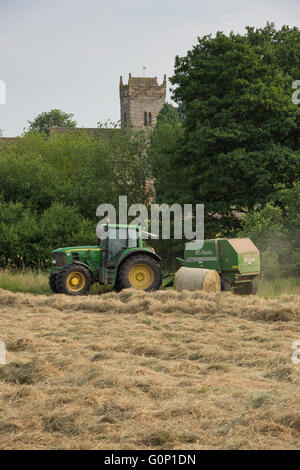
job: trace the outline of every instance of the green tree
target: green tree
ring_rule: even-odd
[[[40,214],[26,207],[22,203],[16,202],[6,203],[2,201],[0,204],[1,213],[0,226],[0,265],[3,266],[9,265],[13,267],[20,267],[29,266],[41,268],[45,268],[49,265],[52,250],[67,243],[71,245],[82,244],[92,244],[97,242],[95,228],[95,222],[82,217],[76,209],[61,203],[52,202],[51,206]]]
[[[180,121],[180,117],[178,109],[171,104],[169,103],[165,103],[159,113],[157,117],[157,124],[159,124],[163,122],[167,122],[171,125],[177,125]]]
[[[180,171],[177,172],[177,168],[172,165],[181,143],[182,135],[182,127],[177,109],[170,104],[166,103],[159,113],[157,118],[157,122],[150,137],[150,144],[148,152],[152,168],[153,175],[155,183],[156,198],[158,202],[166,202],[170,203],[174,201],[178,198],[178,192],[181,186],[180,182],[182,175]],[[170,175],[172,175],[173,182],[170,185]]]
[[[282,262],[285,266],[285,271],[295,274],[300,275],[300,239],[299,235],[300,231],[300,183],[296,183],[292,188],[286,188],[279,191],[278,198],[283,208],[284,217],[285,237],[284,241],[289,250],[288,255],[284,258],[282,256]]]
[[[66,113],[59,109],[53,109],[48,112],[44,112],[40,114],[32,121],[28,121],[29,127],[27,132],[43,132],[49,135],[49,131],[50,127],[54,126],[59,127],[68,127],[75,128],[77,124],[75,120],[73,120],[73,114]]]
[[[156,125],[150,137],[150,144],[148,154],[150,159],[155,186],[156,201],[159,203],[167,203],[171,204],[183,198],[185,194],[180,194],[182,174],[182,171],[173,166],[173,160],[179,148],[182,137],[182,126],[177,108],[170,104],[166,103],[158,115]],[[176,256],[182,256],[184,244],[181,240],[175,240],[171,238],[171,240],[151,240],[151,244],[162,257],[165,269],[171,271],[175,271],[175,260]],[[170,184],[170,178],[172,178],[172,184]],[[171,224],[173,227],[173,222],[171,219]]]
[[[286,231],[284,225],[284,219],[282,209],[272,203],[267,203],[265,207],[260,210],[254,211],[250,211],[246,214],[241,223],[242,229],[237,235],[241,237],[249,237],[254,242],[261,252],[261,268],[267,278],[279,277],[286,273],[286,264],[281,267],[280,259],[287,255],[289,251],[289,244],[286,243]]]
[[[273,24],[267,24],[265,28],[257,29],[247,27],[245,36],[232,33],[228,36],[219,31],[215,37],[209,36],[200,37],[197,44],[183,57],[176,57],[174,76],[170,79],[173,86],[173,97],[179,104],[184,103],[185,117],[183,124],[183,137],[178,148],[171,156],[169,166],[174,169],[176,175],[181,172],[181,182],[171,174],[165,188],[167,194],[177,190],[182,202],[204,203],[206,210],[206,231],[208,235],[235,230],[240,226],[240,218],[235,214],[246,212],[266,203],[271,197],[276,198],[278,183],[289,189],[300,177],[300,107],[292,103],[292,82],[300,76],[300,29],[284,26],[278,31]]]
[[[300,242],[299,238],[300,224],[300,185],[296,184],[291,188],[280,189],[277,193],[277,200],[281,202],[281,207],[273,202],[269,202],[264,206],[248,212],[242,220],[242,230],[237,234],[240,236],[250,237],[260,249],[262,257],[262,268],[267,277],[278,277],[294,275],[300,276]]]
[[[125,126],[124,128],[107,130],[107,136],[103,143],[109,155],[109,163],[110,167],[109,174],[109,179],[112,186],[112,194],[118,195],[127,195],[129,205],[137,203],[141,203],[147,206],[154,195],[151,181],[152,179],[152,172],[149,155],[147,151],[149,144],[149,136],[147,131],[136,131]]]
[[[47,267],[52,249],[59,246],[96,243],[96,226],[99,220],[96,216],[96,208],[103,203],[112,203],[117,210],[120,195],[127,195],[129,204],[140,202],[148,203],[152,194],[151,188],[147,188],[145,182],[150,179],[152,174],[148,155],[145,149],[150,141],[144,132],[134,132],[128,129],[120,130],[108,130],[99,136],[90,135],[83,130],[47,138],[41,133],[30,133],[1,148],[0,162],[0,265]]]

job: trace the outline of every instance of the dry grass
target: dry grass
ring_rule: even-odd
[[[6,341],[8,365],[0,367],[0,449],[197,449],[268,449],[299,448],[300,428],[299,395],[300,367],[291,364],[291,342],[300,338],[300,297],[293,296],[267,300],[256,297],[239,297],[229,293],[209,294],[190,292],[161,291],[150,294],[130,290],[83,298],[74,298],[61,295],[45,296],[16,294],[0,289],[0,340]]]
[[[25,292],[37,294],[46,294],[51,293],[48,283],[48,276],[44,273],[39,271],[27,270],[24,269],[14,270],[8,268],[6,269],[0,269],[0,288],[9,290],[13,292]]]
[[[300,295],[300,279],[296,277],[292,277],[288,278],[264,279],[259,282],[259,288],[258,295],[267,298],[273,297],[277,297],[283,294],[290,295]]]
[[[48,280],[48,275],[44,272],[27,269],[13,270],[8,268],[6,269],[0,269],[0,288],[16,292],[39,294],[43,294],[47,295],[52,293],[49,287]],[[292,277],[288,278],[272,279],[274,280],[264,279],[259,281],[259,287],[258,296],[266,298],[277,297],[285,294],[290,295],[300,295],[300,279],[296,277]],[[101,286],[98,284],[94,284],[91,289],[91,294],[102,294],[112,289],[108,286]]]

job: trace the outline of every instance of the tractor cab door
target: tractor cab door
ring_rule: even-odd
[[[127,236],[126,234],[127,230],[116,227],[112,227],[108,225],[104,225],[100,227],[101,232],[105,233],[105,237],[99,239],[99,241],[101,252],[100,262],[99,279],[100,284],[111,284],[113,273],[114,268],[122,251],[127,248]]]
[[[139,242],[138,233],[136,229],[131,227],[127,228],[117,227],[118,228],[108,227],[108,235],[107,266],[109,268],[115,267],[121,255],[125,249],[132,248],[136,248]]]
[[[109,269],[116,265],[120,255],[128,247],[127,228],[113,228],[109,227],[108,232],[108,244],[107,261],[106,265]]]

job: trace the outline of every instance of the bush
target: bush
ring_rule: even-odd
[[[8,203],[2,202],[0,205],[1,212],[0,233],[0,264],[3,266],[9,265],[13,267],[22,267],[29,266],[41,268],[45,268],[49,264],[52,250],[61,246],[68,245],[70,246],[80,244],[96,244],[97,240],[94,222],[82,217],[75,208],[59,203],[55,202],[41,214],[24,207],[21,203]]]
[[[242,219],[242,231],[237,235],[242,236],[250,237],[261,251],[262,268],[267,278],[273,278],[285,276],[300,276],[300,245],[299,241],[300,221],[300,206],[299,185],[296,185],[292,188],[278,191],[276,196],[278,206],[273,202],[269,202],[263,207],[250,212]]]
[[[145,149],[147,145],[146,136],[141,132],[137,133],[127,129],[101,131],[101,138],[89,135],[83,131],[54,136],[48,139],[44,134],[32,133],[24,136],[0,151],[0,266],[28,267],[44,268],[48,265],[51,251],[59,246],[97,244],[96,231],[96,208],[103,203],[111,203],[117,208],[119,195],[127,195],[129,204],[139,202],[145,203],[149,200],[151,189],[145,190],[145,181],[151,176],[150,167]]]

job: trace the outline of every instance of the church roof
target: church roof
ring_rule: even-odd
[[[158,84],[157,77],[130,77],[129,80],[129,85],[138,87],[143,86],[149,87],[150,86],[158,86]]]

